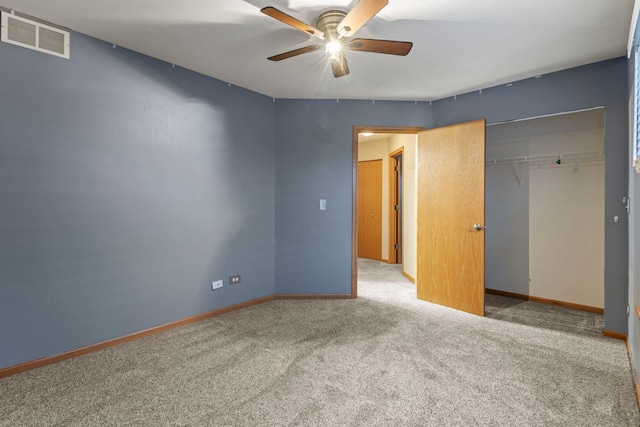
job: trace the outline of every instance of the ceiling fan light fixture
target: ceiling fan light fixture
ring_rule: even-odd
[[[329,59],[334,60],[338,59],[343,49],[343,48],[342,44],[338,41],[331,41],[326,44],[326,52],[329,58]]]
[[[323,13],[319,16],[315,28],[271,6],[263,8],[261,12],[279,21],[307,34],[311,34],[323,40],[328,61],[335,79],[350,74],[345,50],[404,56],[408,54],[414,43],[390,40],[366,39],[351,39],[358,30],[388,4],[389,0],[358,0],[353,8],[348,12],[337,10],[330,10]],[[269,57],[268,60],[278,61],[321,49],[324,45],[314,44]]]
[[[373,132],[367,131],[363,132],[362,132],[359,134],[365,137],[368,137],[373,135]]]

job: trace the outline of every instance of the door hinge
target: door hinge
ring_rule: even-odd
[[[394,210],[399,211],[400,209],[400,205],[394,205]]]
[[[394,244],[394,248],[395,250],[399,250],[400,249],[400,245],[398,244]]]

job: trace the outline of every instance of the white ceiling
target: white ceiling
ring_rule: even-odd
[[[346,53],[351,73],[335,80],[322,50],[278,62],[267,61],[267,57],[314,43],[310,36],[260,13],[262,7],[273,6],[313,26],[321,12],[333,9],[350,10],[358,0],[55,0],[0,0],[0,5],[201,73],[276,98],[411,100],[433,100],[625,55],[634,0],[389,0],[389,4],[357,33],[358,37],[414,42],[413,50],[405,57],[351,51]]]

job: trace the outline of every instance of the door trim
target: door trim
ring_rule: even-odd
[[[352,263],[351,286],[352,294],[352,298],[357,298],[357,246],[358,236],[357,231],[358,227],[357,214],[357,177],[358,155],[358,134],[363,132],[384,133],[407,134],[415,134],[425,129],[422,127],[395,127],[373,126],[354,126],[352,128],[352,238]]]
[[[396,187],[395,162],[391,161],[402,154],[404,162],[404,147],[401,147],[389,154],[388,170],[389,176],[388,184],[389,186],[389,229],[388,238],[389,242],[388,257],[389,264],[398,264],[398,255],[395,247],[395,243],[397,239],[397,231],[394,204],[395,206],[396,194]],[[404,239],[401,238],[401,245],[404,245]],[[401,254],[405,253],[401,248]],[[401,207],[401,214],[404,212]]]

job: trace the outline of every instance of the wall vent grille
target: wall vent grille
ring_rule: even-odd
[[[16,15],[3,12],[1,15],[1,24],[0,41],[35,50],[60,57],[69,59],[70,55],[69,48],[69,32],[53,27]]]

